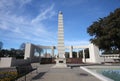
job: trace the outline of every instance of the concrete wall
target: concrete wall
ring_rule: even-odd
[[[15,66],[26,65],[30,63],[30,61],[28,60],[21,59],[17,59],[13,58],[12,61],[11,66]]]
[[[7,67],[11,67],[12,63],[12,59],[14,59],[10,57],[6,57],[4,58],[0,58],[0,68]]]
[[[92,44],[90,44],[89,47],[89,52],[90,58],[88,58],[87,57],[86,62],[91,63],[100,63],[104,61],[103,57],[100,57],[99,50],[100,49],[96,46]]]
[[[83,63],[82,60],[82,58],[66,58],[66,63],[71,64],[78,64]]]
[[[100,63],[104,61],[103,57],[100,57],[99,52],[99,51],[98,47],[92,44],[88,44],[90,45],[82,46],[66,46],[64,47],[70,49],[70,58],[72,58],[72,53],[73,49],[83,49],[83,53],[84,52],[84,49],[89,48],[89,52],[90,58],[87,58],[86,61],[83,57],[82,61],[83,59],[83,62],[94,63]],[[25,49],[25,55],[24,59],[28,59],[28,58],[32,61],[33,56],[34,57],[33,53],[34,55],[34,50],[35,48],[39,48],[39,47],[43,48],[42,47],[44,48],[45,46],[43,47],[43,46],[41,47],[41,46],[36,46],[32,44],[28,43],[27,42]],[[54,49],[53,48],[49,46],[49,48],[52,48],[53,49],[52,52]],[[54,47],[55,47],[55,46],[54,45]],[[58,50],[59,50],[59,49],[58,48]],[[83,54],[83,55],[84,55],[85,54]]]
[[[16,59],[11,57],[3,57],[5,58],[1,58],[0,61],[0,68],[5,68],[10,67],[17,66],[25,64],[29,64],[30,63],[29,60],[20,59]]]
[[[119,59],[119,54],[103,54],[105,55],[100,55],[101,58],[104,58],[104,62],[119,62],[120,58]]]
[[[30,60],[31,59],[18,59],[10,57],[3,57],[5,58],[0,58],[0,68],[4,68],[16,66],[25,65],[30,64],[32,62],[32,63],[35,62],[40,62],[41,58],[37,57],[35,57]],[[32,60],[33,61],[31,61],[31,60]]]
[[[34,45],[30,43],[26,43],[25,48],[25,54],[24,59],[32,58],[34,56],[34,52],[35,46]]]

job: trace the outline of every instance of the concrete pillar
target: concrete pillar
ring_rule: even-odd
[[[52,57],[54,57],[54,45],[52,48]]]
[[[79,58],[79,49],[77,52],[77,58]]]
[[[70,56],[69,54],[70,58],[73,58],[72,51],[73,53],[73,46],[70,46],[70,54],[69,52]]]
[[[86,63],[85,55],[84,48],[83,51],[83,62]]]
[[[26,43],[25,48],[25,52],[24,59],[28,59],[27,58],[31,59],[34,55],[34,46],[30,43]]]
[[[89,47],[90,60],[90,62],[95,63],[99,63],[104,62],[104,58],[100,57],[99,52],[99,48],[93,44],[90,44]]]

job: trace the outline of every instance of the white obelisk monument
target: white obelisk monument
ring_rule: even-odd
[[[63,15],[61,11],[60,11],[58,15],[58,57],[61,58],[65,58],[65,53],[64,40],[64,32],[63,19]]]
[[[58,58],[56,58],[55,62],[56,60],[56,65],[54,67],[62,68],[67,67],[66,63],[65,52],[64,39],[64,28],[63,19],[63,15],[61,11],[59,11],[58,18],[58,47],[57,45],[58,52]]]

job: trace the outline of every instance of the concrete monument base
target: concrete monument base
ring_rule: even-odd
[[[51,68],[67,68],[66,59],[64,58],[58,58],[54,61],[56,61],[56,64]]]

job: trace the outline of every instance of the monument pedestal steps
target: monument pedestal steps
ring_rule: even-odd
[[[55,59],[56,63],[52,68],[67,68],[66,59],[64,58],[57,58]]]

